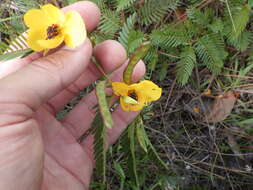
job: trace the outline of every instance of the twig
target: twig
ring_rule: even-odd
[[[164,55],[168,57],[170,57],[180,59],[180,57],[167,53],[160,51],[158,51],[159,54]]]

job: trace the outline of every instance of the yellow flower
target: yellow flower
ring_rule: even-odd
[[[114,92],[115,95],[120,96],[120,103],[124,111],[138,111],[142,109],[146,104],[159,99],[161,95],[162,91],[162,89],[160,88],[155,84],[151,81],[147,80],[145,80],[138,83],[127,85],[126,83],[120,82],[112,82],[112,88]]]
[[[36,51],[40,51],[55,48],[60,45],[64,41],[68,47],[74,48],[78,46],[83,43],[86,37],[86,30],[85,25],[82,18],[78,12],[74,11],[70,11],[64,14],[61,10],[54,6],[50,4],[46,4],[39,9],[32,9],[27,12],[24,16],[24,21],[26,25],[29,29],[28,30],[28,35],[27,42],[30,48]]]
[[[200,108],[198,107],[193,107],[193,112],[196,113],[200,113]]]

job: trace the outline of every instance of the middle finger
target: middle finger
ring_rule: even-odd
[[[90,63],[86,70],[83,73],[77,80],[49,101],[47,103],[45,106],[51,113],[55,115],[58,112],[75,96],[82,90],[96,80],[101,76],[101,73],[94,64]],[[121,44],[115,41],[111,40],[107,40],[97,45],[94,49],[94,55],[101,65],[105,72],[109,73],[115,70],[123,64],[126,60],[126,54],[125,50]]]

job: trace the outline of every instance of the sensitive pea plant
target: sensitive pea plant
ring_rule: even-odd
[[[129,58],[128,65],[123,74],[123,81],[112,81],[106,75],[90,87],[95,88],[99,104],[96,108],[97,113],[89,133],[94,133],[94,155],[96,162],[96,174],[93,180],[92,189],[149,190],[172,189],[188,190],[239,189],[251,190],[253,177],[252,168],[252,120],[252,80],[253,58],[252,8],[253,4],[251,0],[90,0],[98,5],[101,11],[101,19],[98,28],[88,35],[94,45],[108,39],[118,40],[125,48]],[[63,44],[73,48],[79,45],[86,37],[85,24],[81,23],[80,17],[75,13],[60,13],[58,8],[47,5],[49,1],[43,0],[3,0],[0,6],[0,29],[1,33],[0,54],[0,62],[20,56],[25,56],[33,51],[43,51],[46,56],[48,50]],[[111,128],[113,124],[111,113],[116,106],[121,106],[126,111],[142,111],[135,121],[130,124],[117,143],[107,151],[106,136],[107,128]],[[143,80],[135,82],[131,81],[134,68],[139,59],[143,59],[147,67],[147,73]],[[38,28],[30,18],[22,24],[23,16],[35,13],[46,19],[44,27]],[[63,7],[79,0],[53,0],[54,4]],[[70,103],[61,114],[70,110],[74,103]],[[104,93],[107,88],[112,89],[112,94]],[[97,65],[102,72],[98,62],[93,57],[93,63]],[[53,15],[50,20],[44,15]],[[35,36],[36,30],[40,35]],[[119,100],[114,103],[115,97]]]

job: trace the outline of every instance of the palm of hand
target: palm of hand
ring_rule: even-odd
[[[42,140],[39,136],[37,139],[41,139],[38,144],[34,144],[34,148],[39,150],[42,145],[45,149],[44,158],[43,178],[42,189],[68,189],[67,187],[78,190],[84,189],[84,187],[88,188],[93,166],[92,153],[89,148],[90,147],[80,145],[75,138],[62,123],[56,120],[54,116],[45,108],[41,108],[36,114],[34,118],[38,122],[38,127],[41,133],[37,133],[36,135],[42,135]],[[39,167],[38,170],[33,172],[41,172]]]

